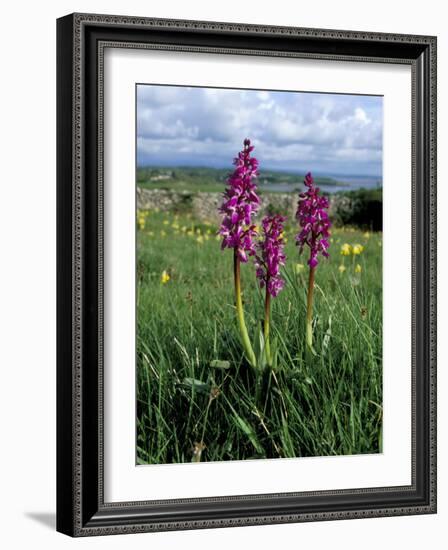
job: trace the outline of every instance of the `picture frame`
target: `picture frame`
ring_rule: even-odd
[[[365,32],[265,26],[228,23],[85,14],[71,14],[57,21],[57,396],[57,530],[72,537],[173,530],[436,513],[436,42],[436,37]],[[411,162],[412,184],[412,282],[412,352],[409,358],[412,374],[412,481],[410,485],[276,493],[155,500],[149,493],[144,501],[106,502],[104,496],[104,186],[103,180],[104,154],[104,49],[111,45],[133,51],[143,47],[172,52],[208,52],[223,56],[230,54],[282,58],[407,65],[411,67],[412,81],[412,155]]]

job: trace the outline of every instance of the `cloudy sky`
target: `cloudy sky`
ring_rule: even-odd
[[[249,137],[255,146],[254,154],[259,159],[261,168],[302,172],[310,170],[316,173],[338,175],[361,175],[382,176],[382,98],[371,96],[201,88],[169,86],[137,85],[137,165],[230,167],[233,158],[242,145],[244,138]]]

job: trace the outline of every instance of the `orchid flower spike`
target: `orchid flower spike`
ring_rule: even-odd
[[[320,195],[320,189],[314,186],[314,181],[310,172],[305,177],[304,183],[307,188],[305,192],[300,193],[296,215],[296,218],[300,224],[301,230],[295,238],[302,254],[304,246],[308,246],[310,250],[310,257],[308,261],[308,265],[313,268],[318,265],[318,254],[328,257],[329,240],[331,223],[328,216],[329,201],[326,197]]]
[[[254,148],[249,139],[245,139],[243,149],[234,160],[235,169],[228,179],[228,186],[224,193],[224,200],[219,210],[223,214],[223,218],[219,233],[223,237],[222,248],[232,248],[236,250],[239,258],[244,263],[248,261],[248,256],[255,255],[255,244],[253,239],[256,235],[256,228],[252,221],[254,215],[259,208],[260,200],[257,194],[257,187],[255,181],[258,174],[258,160],[250,155]]]

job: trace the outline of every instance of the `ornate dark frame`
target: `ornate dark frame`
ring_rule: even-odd
[[[80,536],[292,522],[436,513],[436,37],[176,20],[84,14],[73,14],[57,20],[57,194],[58,268],[57,472],[57,530],[72,536]],[[412,429],[412,485],[401,487],[202,498],[161,501],[105,503],[103,495],[102,394],[103,371],[102,356],[102,260],[103,250],[102,107],[103,50],[107,46],[257,55],[407,64],[412,66],[412,198],[412,342]]]

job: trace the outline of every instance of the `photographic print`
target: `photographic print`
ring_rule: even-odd
[[[57,20],[57,208],[58,228],[57,419],[57,530],[73,537],[436,513],[436,479],[436,36],[424,36],[74,13]]]
[[[369,454],[382,452],[382,144],[383,110],[381,96],[140,84],[136,86],[137,286],[137,464],[155,464]]]

